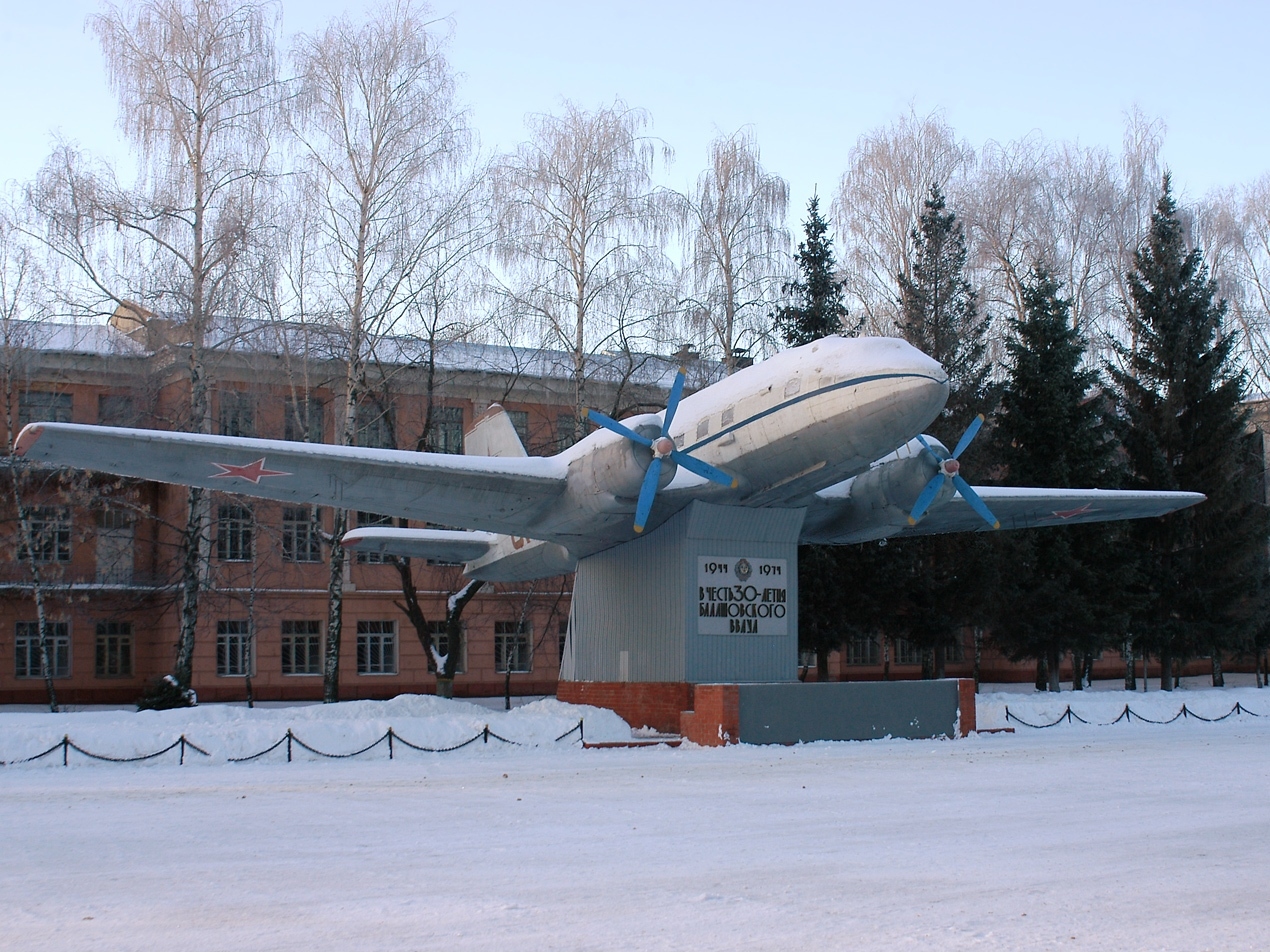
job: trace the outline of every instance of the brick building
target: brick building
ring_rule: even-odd
[[[171,671],[178,630],[179,543],[187,509],[185,487],[46,471],[25,475],[36,557],[53,631],[52,660],[59,701],[66,703],[127,703],[137,698],[147,680]],[[211,498],[209,571],[201,600],[192,685],[202,700],[257,699],[319,699],[330,568],[321,532],[331,529],[332,514],[220,493]],[[431,388],[433,448],[462,453],[463,433],[491,402],[505,406],[530,454],[551,453],[576,438],[572,390],[566,355],[482,345],[453,345],[438,349],[432,366],[408,340],[380,342],[374,394],[358,411],[360,445],[421,449]],[[107,327],[39,326],[7,351],[6,446],[22,425],[37,420],[177,429],[189,400],[184,370],[189,348],[122,312]],[[456,696],[554,693],[572,578],[487,586],[465,610],[466,647],[454,688]],[[269,438],[332,440],[343,367],[337,361],[295,361],[240,337],[209,354],[212,432]],[[378,698],[435,690],[431,659],[403,610],[400,570],[374,555],[358,554],[344,564],[341,698]],[[31,571],[20,552],[12,482],[6,476],[0,519],[0,703],[44,702]],[[624,413],[661,407],[678,363],[674,359],[617,357],[597,359],[586,393],[592,404]],[[443,630],[446,598],[463,584],[459,567],[416,563],[410,566],[428,624]],[[380,513],[351,513],[351,525],[382,523]]]

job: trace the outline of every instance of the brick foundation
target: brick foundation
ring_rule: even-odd
[[[679,732],[684,739],[703,746],[720,746],[739,742],[739,690],[736,684],[695,685],[692,699],[693,709],[683,711],[680,717]]]
[[[673,734],[680,733],[680,714],[693,708],[693,685],[681,682],[604,682],[560,681],[557,687],[557,698],[562,701],[611,709],[635,728],[648,727],[662,733]]]
[[[963,678],[958,680],[959,723],[959,733],[961,737],[965,737],[976,730],[976,698],[975,683],[973,679]]]

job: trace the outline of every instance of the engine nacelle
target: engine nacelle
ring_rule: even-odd
[[[847,506],[826,530],[827,535],[840,541],[864,542],[887,537],[908,525],[909,515],[923,489],[938,471],[937,463],[914,441],[850,481]],[[953,497],[955,490],[950,480],[946,481],[931,504],[933,508]],[[943,448],[937,441],[927,437],[928,441]]]
[[[651,449],[624,438],[600,447],[572,462],[569,474],[569,495],[575,502],[592,511],[626,511],[637,497],[654,454]],[[623,421],[626,426],[643,436],[653,439],[660,435],[660,418],[649,414]],[[658,489],[665,487],[674,477],[677,467],[670,458],[663,460]]]

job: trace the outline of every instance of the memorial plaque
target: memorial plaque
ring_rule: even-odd
[[[788,576],[787,559],[771,559],[698,556],[698,633],[704,635],[750,634],[762,635],[785,635],[788,631]]]

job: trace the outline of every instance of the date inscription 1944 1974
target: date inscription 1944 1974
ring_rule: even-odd
[[[738,634],[787,635],[787,560],[781,559],[736,558],[703,556],[698,558],[699,613],[698,630],[700,634]]]

